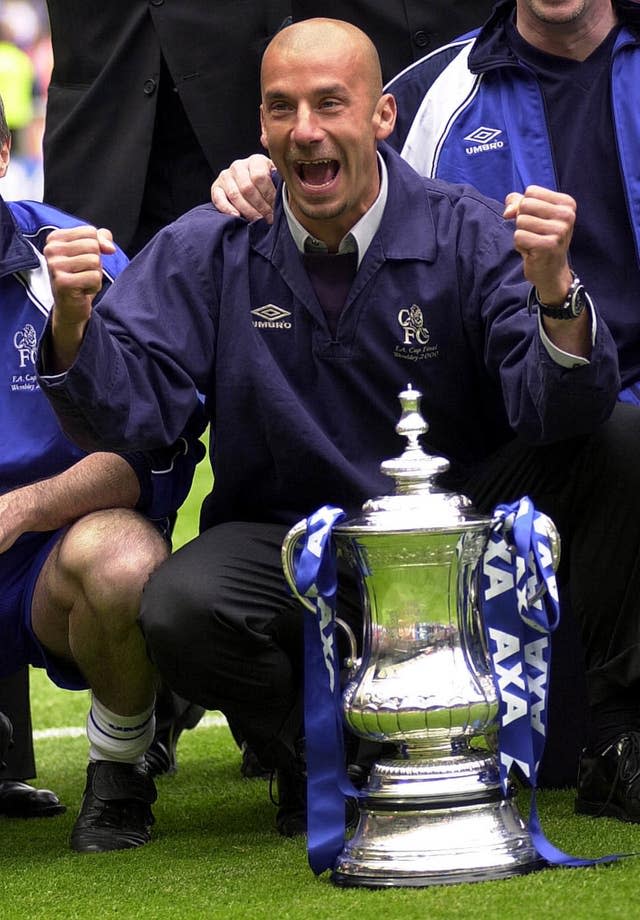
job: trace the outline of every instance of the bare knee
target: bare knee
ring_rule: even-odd
[[[151,574],[168,556],[168,546],[154,526],[135,512],[123,509],[96,512],[81,519],[72,526],[61,542],[57,561],[61,574],[72,593],[80,593],[95,612],[105,611],[115,618],[119,613],[129,619],[137,616],[143,588]]]

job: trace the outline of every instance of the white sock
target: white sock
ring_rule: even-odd
[[[123,716],[112,712],[92,694],[92,704],[87,720],[87,735],[90,743],[89,760],[103,760],[130,763],[141,763],[155,733],[155,712],[153,704],[148,710],[134,716]]]

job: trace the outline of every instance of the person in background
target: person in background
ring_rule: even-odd
[[[4,332],[0,352],[3,443],[0,460],[0,688],[10,688],[20,704],[14,734],[23,751],[31,743],[26,666],[45,668],[53,683],[68,689],[92,689],[92,702],[87,727],[91,754],[82,808],[72,833],[71,846],[82,853],[140,846],[149,839],[155,786],[143,759],[154,732],[155,673],[148,659],[137,621],[141,593],[149,573],[169,555],[168,520],[186,496],[203,449],[198,439],[202,427],[194,416],[191,429],[165,452],[85,453],[65,438],[37,383],[34,365],[38,343],[52,306],[52,293],[42,250],[51,228],[78,225],[74,218],[39,202],[7,202],[0,198],[0,316]],[[0,787],[0,813],[23,817],[56,814],[65,809],[53,794],[17,781],[11,749],[4,750],[11,731],[3,717],[0,759],[8,761]],[[9,169],[11,138],[0,99],[0,177]],[[128,260],[117,248],[105,261],[101,288],[106,289]]]
[[[280,547],[288,526],[328,502],[353,512],[367,498],[390,490],[379,461],[396,453],[397,394],[410,378],[421,392],[430,427],[427,448],[451,459],[451,481],[483,511],[527,493],[555,522],[571,549],[565,561],[581,599],[594,696],[626,693],[635,701],[640,673],[637,608],[640,536],[637,408],[616,405],[619,382],[617,352],[609,331],[567,261],[576,212],[571,196],[536,186],[510,197],[505,208],[474,190],[420,177],[384,141],[395,128],[394,96],[384,93],[376,51],[363,33],[343,22],[321,19],[292,24],[272,40],[262,62],[261,139],[280,172],[273,225],[220,215],[210,206],[199,207],[159,233],[122,274],[94,310],[91,305],[108,239],[91,226],[51,233],[45,250],[56,302],[39,354],[39,379],[67,430],[80,444],[116,448],[171,443],[203,391],[215,437],[210,446],[216,485],[203,506],[201,535],[172,556],[152,577],[143,596],[141,623],[152,659],[177,692],[233,716],[262,762],[276,768],[280,805],[276,820],[282,834],[301,832],[305,823],[301,706],[301,615],[281,570]],[[347,580],[338,598],[338,613],[360,634],[360,593]],[[407,316],[429,339],[412,343]]]
[[[29,691],[29,667],[22,667],[12,673],[0,677],[0,714],[10,724],[6,733],[7,741],[0,756],[0,814],[10,818],[31,818],[50,817],[66,812],[66,807],[51,790],[36,788],[26,781],[36,777],[36,765],[33,741]]]
[[[404,0],[390,4],[384,0],[329,0],[329,11],[315,0],[254,0],[239,7],[236,0],[184,0],[178,3],[137,0],[111,0],[107,4],[93,0],[47,0],[54,60],[47,104],[44,144],[45,200],[98,226],[107,226],[131,257],[161,228],[189,209],[208,200],[212,179],[232,160],[257,151],[260,58],[270,38],[288,22],[327,13],[353,22],[376,38],[388,78],[431,46],[478,25],[491,8],[492,0]]]
[[[13,33],[8,22],[0,15],[0,94],[4,101],[6,119],[14,140],[14,145],[17,153],[26,154],[29,150],[27,132],[34,116],[34,93],[36,77],[34,66],[28,54],[16,44]]]
[[[158,230],[209,197],[212,177],[229,158],[256,148],[259,58],[269,38],[286,22],[291,10],[288,0],[244,3],[240,12],[236,0],[213,3],[200,0],[148,4],[147,0],[112,0],[108,4],[78,0],[47,0],[54,60],[47,102],[44,142],[44,200],[96,224],[109,227],[130,258],[138,252]],[[162,685],[156,700],[157,731],[147,756],[153,774],[174,773],[177,768],[177,745],[182,732],[197,725],[205,709],[181,698]],[[260,775],[264,772],[249,750],[244,750],[242,768],[245,775]]]
[[[380,58],[383,81],[388,81],[403,69],[424,56],[427,51],[437,48],[464,33],[479,26],[492,9],[496,0],[404,0],[327,0],[322,5],[315,0],[291,0],[292,20],[298,21],[319,16],[343,20],[354,24],[367,34],[375,46]]]
[[[572,263],[578,275],[594,272],[592,291],[619,347],[624,399],[634,399],[633,392],[624,391],[640,380],[640,189],[635,152],[640,144],[640,116],[636,102],[637,77],[640,72],[640,3],[626,0],[573,0],[560,6],[547,0],[503,0],[481,30],[474,36],[424,59],[393,80],[388,88],[396,97],[401,116],[390,141],[419,173],[470,183],[484,193],[501,201],[512,188],[521,191],[534,182],[574,196],[580,207],[571,247]],[[579,137],[587,135],[590,140],[583,150]]]
[[[236,0],[151,3],[146,0],[112,0],[107,4],[93,0],[47,0],[54,60],[47,105],[44,145],[44,200],[102,226],[107,226],[131,257],[162,227],[196,205],[208,200],[211,182],[221,164],[255,149],[258,71],[260,56],[270,38],[291,15],[288,0],[243,3],[241,10]]]

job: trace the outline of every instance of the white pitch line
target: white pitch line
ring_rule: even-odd
[[[85,736],[86,730],[84,726],[70,726],[64,727],[36,730],[32,731],[34,740],[65,738],[72,738]],[[228,725],[226,719],[220,712],[204,716],[195,728],[202,728],[221,727]]]

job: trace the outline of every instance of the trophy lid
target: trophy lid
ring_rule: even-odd
[[[380,471],[395,480],[394,493],[367,500],[363,505],[361,515],[339,524],[335,528],[335,533],[360,531],[387,533],[415,531],[419,532],[482,528],[491,520],[475,513],[468,497],[448,491],[434,481],[435,477],[449,468],[449,461],[443,457],[427,454],[420,445],[419,438],[428,431],[428,426],[420,411],[422,393],[408,384],[407,389],[398,394],[402,410],[396,431],[407,439],[407,446],[401,456],[381,462]]]

